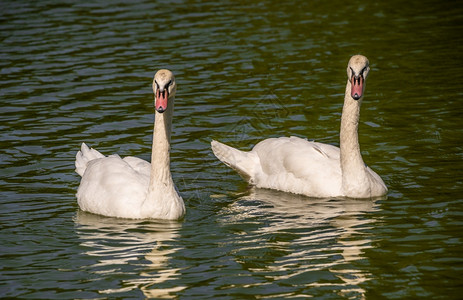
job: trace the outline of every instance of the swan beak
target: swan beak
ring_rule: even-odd
[[[155,108],[157,112],[162,113],[167,109],[168,99],[169,93],[167,89],[165,89],[162,91],[159,89],[157,89],[155,100]]]
[[[357,76],[353,75],[351,81],[351,97],[356,100],[358,100],[363,96],[364,84],[364,79],[362,75]]]

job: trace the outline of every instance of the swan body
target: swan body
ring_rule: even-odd
[[[365,83],[369,70],[369,63],[367,58],[361,55],[355,55],[349,61],[347,69],[348,77],[341,121],[340,148],[331,145],[310,141],[296,137],[269,138],[260,142],[249,152],[239,150],[214,140],[211,143],[212,149],[216,157],[230,167],[237,171],[243,178],[256,187],[273,189],[320,198],[329,197],[368,198],[383,196],[387,193],[387,188],[380,176],[363,163],[358,140],[358,126],[361,104],[365,87]]]
[[[171,175],[169,154],[172,117],[176,87],[175,79],[171,71],[164,69],[158,71],[154,77],[153,86],[155,97],[155,120],[153,138],[152,156],[151,163],[135,157],[128,157],[122,158],[118,155],[105,156],[96,150],[89,148],[84,142],[76,156],[76,171],[82,178],[77,193],[77,200],[80,208],[84,211],[111,217],[139,219],[151,218],[156,219],[168,219],[172,220],[181,219],[185,213],[184,203],[176,188]]]

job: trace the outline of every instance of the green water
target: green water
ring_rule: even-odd
[[[90,1],[2,1],[0,15],[1,128],[0,135],[0,230],[0,296],[49,299],[148,298],[219,299],[313,297],[317,299],[461,299],[463,271],[462,241],[463,209],[462,143],[463,83],[463,8],[454,2],[436,1],[218,1],[204,2],[187,0],[171,2],[141,1],[97,3]],[[216,139],[247,150],[263,138],[294,135],[337,145],[348,57],[359,52],[370,59],[371,68],[361,114],[359,138],[365,162],[382,177],[390,189],[387,199],[365,200],[314,199],[272,191],[249,189],[239,176],[218,161],[210,151],[210,139]],[[183,222],[135,221],[100,217],[79,211],[75,196],[80,178],[74,171],[75,154],[83,141],[105,154],[134,155],[149,160],[154,113],[151,79],[158,68],[169,68],[175,73],[178,86],[171,155],[173,177],[186,203],[187,213]]]

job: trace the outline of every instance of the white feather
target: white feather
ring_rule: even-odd
[[[167,109],[161,113],[156,111],[153,137],[152,164],[136,157],[126,157],[122,159],[119,155],[104,156],[96,150],[89,148],[84,142],[76,157],[76,172],[83,177],[77,192],[77,200],[80,208],[85,211],[106,216],[115,217],[141,219],[148,218],[171,219],[181,219],[186,211],[183,200],[179,195],[171,176],[169,151],[170,147],[170,134],[173,110],[173,104],[176,86],[173,75],[169,70],[161,70],[156,73],[153,84],[155,95],[158,88],[168,89],[168,101]]]
[[[387,194],[387,187],[379,176],[363,163],[358,142],[358,124],[361,101],[363,97],[364,82],[369,70],[368,61],[365,56],[357,55],[351,58],[347,69],[350,76],[356,76],[357,84],[355,91],[357,99],[353,99],[351,92],[351,80],[347,82],[341,126],[340,143],[342,148],[294,137],[271,138],[260,142],[249,152],[241,151],[216,141],[211,141],[212,149],[217,158],[235,170],[246,180],[257,187],[273,189],[316,197],[338,197],[367,198],[381,196]]]

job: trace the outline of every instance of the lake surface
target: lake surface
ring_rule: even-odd
[[[0,127],[0,204],[1,210],[0,297],[61,299],[132,298],[234,299],[245,298],[387,299],[459,299],[463,290],[463,144],[463,60],[463,8],[452,1],[348,1],[117,1],[99,4],[89,1],[2,1],[0,14],[1,42],[0,49],[1,92]],[[370,58],[371,69],[362,108],[359,136],[365,162],[381,176],[389,188],[388,198],[373,200],[317,199],[248,187],[236,173],[219,162],[209,150],[212,138],[246,150],[264,138],[295,135],[335,145],[339,144],[339,127],[346,77],[346,65],[351,55],[360,53]],[[83,141],[107,155],[114,153],[150,159],[154,112],[151,86],[153,75],[160,67],[173,70],[178,84],[171,156],[173,177],[186,203],[187,213],[184,221],[128,220],[101,217],[79,211],[75,196],[80,178],[74,171],[74,157]]]

